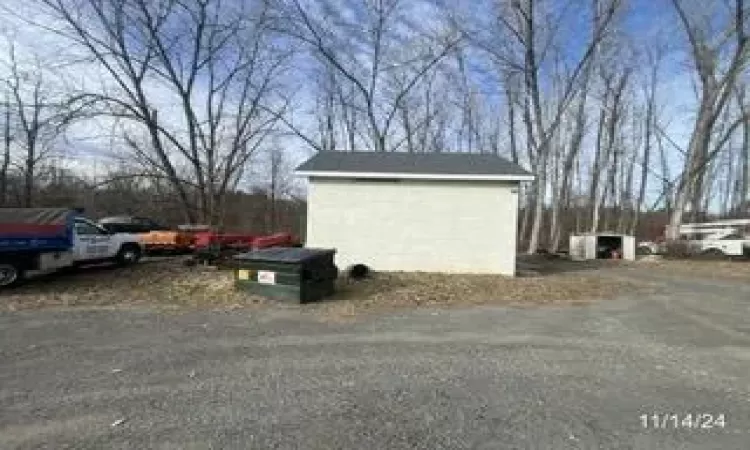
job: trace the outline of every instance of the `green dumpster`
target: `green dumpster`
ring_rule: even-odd
[[[317,301],[334,293],[338,270],[334,263],[335,249],[298,248],[277,247],[257,250],[234,256],[235,288],[254,294],[295,303],[304,303]]]

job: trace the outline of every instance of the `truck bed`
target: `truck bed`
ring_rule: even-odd
[[[0,253],[23,251],[60,251],[69,250],[73,244],[73,233],[74,219],[77,214],[75,210],[56,208],[0,208]]]

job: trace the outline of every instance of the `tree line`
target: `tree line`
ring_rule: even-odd
[[[10,36],[1,85],[3,151],[0,168],[0,202],[32,206],[50,200],[43,190],[61,173],[66,137],[93,123],[106,130],[106,145],[100,138],[97,149],[108,156],[108,172],[93,179],[82,172],[66,177],[80,193],[109,191],[155,193],[182,222],[221,223],[237,210],[236,194],[247,187],[264,193],[268,205],[300,204],[291,175],[292,149],[316,151],[486,152],[498,154],[528,168],[537,179],[522,188],[519,231],[527,251],[564,248],[568,232],[612,230],[651,236],[664,225],[715,217],[747,217],[750,186],[750,128],[748,96],[748,8],[744,1],[656,0],[656,30],[633,24],[645,13],[629,0],[491,0],[446,2],[439,0],[32,0],[33,19],[5,10],[25,27],[48,34],[71,48],[59,65],[22,57]],[[678,98],[674,98],[674,80],[683,82]],[[681,101],[689,111],[676,111]]]

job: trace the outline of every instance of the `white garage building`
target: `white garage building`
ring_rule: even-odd
[[[309,178],[306,246],[337,249],[337,266],[344,268],[356,263],[366,264],[374,270],[391,271],[422,271],[427,272],[515,274],[519,182],[533,180],[533,176],[516,164],[494,155],[457,153],[418,153],[320,152],[296,169],[297,175]]]

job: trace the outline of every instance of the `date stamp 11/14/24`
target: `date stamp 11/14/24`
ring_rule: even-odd
[[[645,429],[693,429],[697,430],[724,429],[728,423],[725,414],[721,413],[717,414],[711,413],[689,413],[685,414],[671,413],[653,413],[651,414],[642,414],[639,416],[641,427]]]

